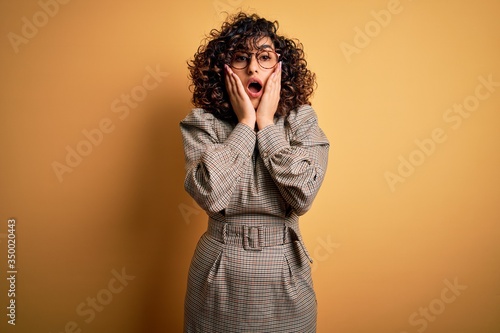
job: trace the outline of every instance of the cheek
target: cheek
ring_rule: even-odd
[[[263,83],[264,87],[265,87],[272,73],[271,71],[270,73],[266,73],[268,74],[263,78]]]
[[[264,78],[263,77],[262,82],[263,86],[262,89],[265,89],[266,86],[268,81],[268,77]]]
[[[238,72],[234,72],[238,78],[239,78],[243,85],[245,81],[244,80],[245,78],[243,74],[242,76],[242,74]]]

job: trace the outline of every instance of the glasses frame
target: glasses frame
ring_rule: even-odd
[[[274,69],[279,62],[280,54],[275,51],[276,50],[268,49],[262,49],[256,52],[236,51],[239,52],[244,53],[251,56],[247,57],[246,66],[240,68],[238,67],[234,67],[232,64],[234,57],[236,53],[232,55],[231,60],[230,58],[229,66],[234,69],[241,70],[248,68],[251,62],[252,57],[255,55],[255,57],[259,66],[264,69]],[[273,53],[277,55],[277,59],[276,64],[271,67],[265,67],[259,62],[258,55],[264,52],[269,52]]]

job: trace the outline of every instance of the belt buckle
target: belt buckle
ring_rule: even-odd
[[[251,226],[243,225],[243,247],[245,250],[256,251],[262,251],[263,243],[263,225],[255,226]]]

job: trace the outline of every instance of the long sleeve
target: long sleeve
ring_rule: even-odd
[[[251,128],[243,124],[238,124],[231,130],[227,128],[233,126],[223,122],[201,109],[195,109],[180,123],[183,140],[186,166],[186,175],[184,185],[186,190],[205,211],[215,213],[226,209],[243,173],[246,165],[251,162],[251,158],[256,142],[256,134]]]
[[[269,125],[257,133],[257,142],[260,153],[265,165],[284,199],[293,209],[297,215],[301,215],[308,211],[321,185],[325,175],[328,160],[329,142],[325,135],[318,125],[316,114],[310,106],[306,105],[292,112],[288,117],[284,126],[288,127],[287,135],[276,125]]]

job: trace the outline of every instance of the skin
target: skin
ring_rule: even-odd
[[[263,69],[258,63],[255,56],[252,56],[250,63],[246,69],[233,69],[227,65],[225,67],[225,84],[230,98],[230,102],[239,122],[258,130],[262,129],[269,125],[274,124],[274,116],[277,110],[280,97],[281,83],[281,61],[273,69]],[[248,81],[256,76],[263,84],[263,92],[261,96],[257,97],[251,97],[247,91]],[[265,45],[274,45],[269,37],[263,37],[257,44],[259,48]],[[249,52],[257,52],[253,48]]]

